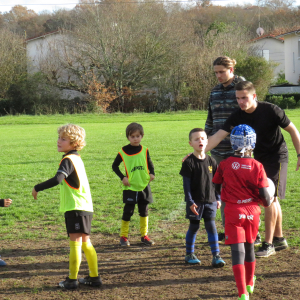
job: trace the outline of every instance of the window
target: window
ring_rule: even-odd
[[[262,50],[262,56],[267,60],[265,61],[269,61],[269,50]]]

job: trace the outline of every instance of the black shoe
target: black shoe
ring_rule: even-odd
[[[127,237],[122,236],[121,238],[120,236],[120,245],[122,246],[126,246],[124,247],[130,246],[130,243]]]
[[[281,238],[275,237],[273,239],[273,244],[276,252],[277,251],[283,250],[288,248],[288,244],[285,238]]]
[[[224,242],[225,240],[225,233],[221,232],[219,233],[218,234],[218,241],[220,242]]]
[[[76,289],[78,287],[78,283],[77,279],[70,279],[68,276],[65,281],[63,281],[59,282],[58,286],[66,289]]]
[[[254,242],[254,245],[261,245],[261,243],[262,243],[260,234],[258,231],[256,239]]]
[[[155,242],[150,239],[146,234],[144,237],[141,237],[141,241],[144,245],[151,246],[155,244]]]
[[[102,284],[102,280],[101,282],[100,276],[94,277],[86,276],[88,277],[83,278],[79,278],[79,280],[78,280],[80,284],[88,285],[94,287],[100,287]]]
[[[263,242],[261,247],[259,249],[255,254],[257,258],[268,257],[271,255],[274,255],[276,253],[275,250],[274,245],[272,244],[266,243],[268,242]]]

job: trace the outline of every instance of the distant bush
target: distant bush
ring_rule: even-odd
[[[274,104],[278,106],[283,109],[293,109],[297,107],[299,107],[294,97],[293,96],[279,95],[268,95],[268,98],[267,96],[266,101]],[[300,104],[299,100],[298,103]]]
[[[73,99],[62,99],[60,91],[56,88],[51,87],[46,84],[42,75],[37,73],[35,75],[22,78],[19,82],[11,85],[7,92],[7,99],[0,100],[0,115],[13,114],[13,115],[18,114],[56,114],[88,112],[94,112],[97,107],[91,100],[81,99],[78,96]]]

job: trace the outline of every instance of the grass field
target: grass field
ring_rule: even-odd
[[[175,220],[184,222],[184,208],[182,182],[179,172],[181,165],[181,158],[192,150],[188,144],[188,131],[195,127],[204,127],[207,112],[196,112],[154,114],[72,115],[34,116],[8,116],[0,118],[1,140],[1,183],[0,194],[1,198],[9,197],[14,200],[10,208],[0,208],[0,233],[1,239],[14,239],[18,240],[44,238],[61,239],[66,237],[65,232],[63,215],[58,212],[59,200],[59,188],[57,187],[39,193],[37,201],[32,198],[31,192],[34,185],[55,175],[61,156],[56,147],[57,135],[57,127],[62,124],[69,123],[75,123],[85,128],[87,136],[87,145],[81,152],[91,187],[95,213],[93,221],[93,232],[100,232],[110,234],[119,232],[123,206],[121,195],[121,183],[117,176],[112,172],[111,165],[120,148],[128,143],[125,134],[125,128],[131,122],[140,122],[143,126],[146,133],[141,143],[148,147],[155,166],[156,180],[151,184],[155,201],[151,206],[149,224],[150,232],[161,231],[162,223],[169,223]],[[290,153],[286,199],[281,201],[283,210],[284,230],[288,230],[290,245],[300,245],[298,230],[300,223],[300,190],[299,181],[300,171],[295,172],[296,160],[295,152],[289,135],[284,132]],[[286,110],[287,114],[299,130],[300,127],[300,110]],[[138,216],[137,211],[132,220],[132,228],[137,228]]]

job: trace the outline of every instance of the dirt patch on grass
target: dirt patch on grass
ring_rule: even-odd
[[[192,266],[184,264],[185,246],[184,238],[179,238],[178,233],[184,234],[188,226],[181,224],[176,224],[164,232],[150,235],[156,242],[156,246],[148,247],[140,245],[137,231],[132,232],[130,240],[132,246],[125,248],[118,246],[119,239],[117,235],[105,236],[101,234],[92,235],[92,241],[98,255],[100,275],[104,285],[100,288],[93,288],[81,286],[76,291],[67,291],[58,287],[58,282],[63,280],[68,274],[68,240],[48,241],[44,240],[38,241],[25,240],[19,241],[1,241],[1,256],[9,265],[0,269],[0,299],[78,299],[82,300],[89,299],[179,299],[183,300],[202,299],[231,299],[238,300],[237,291],[231,267],[230,247],[220,244],[222,258],[226,261],[227,265],[221,269],[215,269],[211,267],[211,256],[210,249],[206,241],[205,232],[201,231],[197,238],[196,248],[195,252],[202,263],[196,266]],[[277,253],[269,258],[257,260],[255,293],[251,296],[251,300],[267,299],[271,300],[284,299],[299,299],[300,256],[299,249],[295,247]],[[88,273],[87,263],[83,254],[79,277],[85,277]]]

